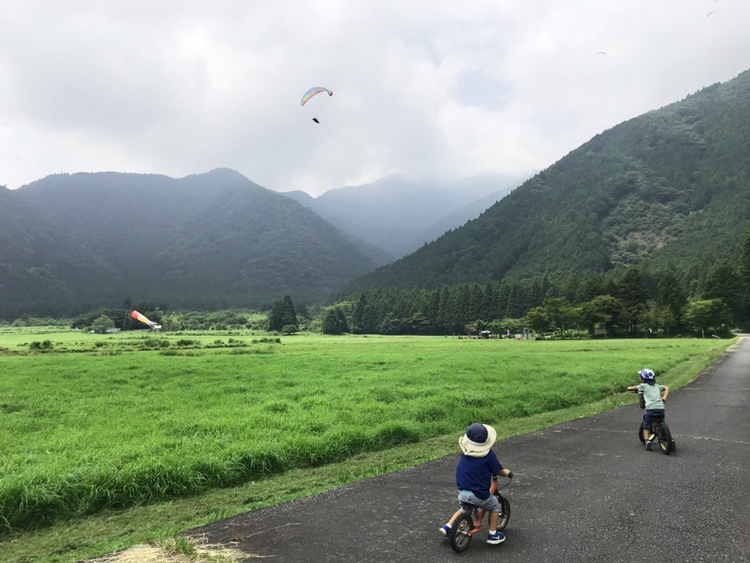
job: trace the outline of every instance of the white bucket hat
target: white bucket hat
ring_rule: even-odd
[[[489,451],[496,440],[497,433],[495,429],[491,426],[478,423],[473,423],[467,430],[465,435],[460,438],[459,444],[463,453],[468,456],[473,457],[484,457]]]

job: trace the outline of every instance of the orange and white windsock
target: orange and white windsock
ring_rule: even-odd
[[[132,318],[141,322],[149,326],[153,326],[155,324],[146,317],[134,309],[131,314]]]

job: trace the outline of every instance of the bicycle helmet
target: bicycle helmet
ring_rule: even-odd
[[[653,382],[655,379],[655,374],[652,369],[647,368],[645,368],[641,370],[640,369],[639,374],[641,378],[648,382]]]

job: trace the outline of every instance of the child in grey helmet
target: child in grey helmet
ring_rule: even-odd
[[[456,518],[470,505],[478,506],[489,512],[489,531],[486,543],[493,544],[501,544],[505,539],[505,534],[497,529],[499,514],[503,509],[496,497],[489,492],[492,481],[498,475],[512,477],[512,472],[503,468],[495,454],[491,449],[496,439],[496,432],[494,428],[483,424],[475,423],[470,426],[459,441],[462,452],[456,471],[456,480],[459,491],[458,499],[462,506],[440,530],[443,535],[448,536],[452,525]]]

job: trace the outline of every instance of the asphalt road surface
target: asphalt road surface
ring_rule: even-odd
[[[455,554],[438,529],[457,508],[455,472],[458,454],[412,468],[365,480],[315,496],[248,513],[192,531],[190,535],[205,534],[209,543],[226,544],[251,555],[281,562],[390,562],[429,563],[446,561],[561,562],[722,562],[735,563],[750,562],[750,338],[745,337],[694,382],[670,394],[667,404],[667,421],[677,443],[677,451],[668,457],[658,450],[647,452],[638,440],[637,430],[642,414],[635,403],[631,406],[496,443],[494,449],[502,463],[516,474],[510,486],[504,490],[512,506],[506,541],[498,546],[485,544],[486,530],[475,536],[465,553]]]

